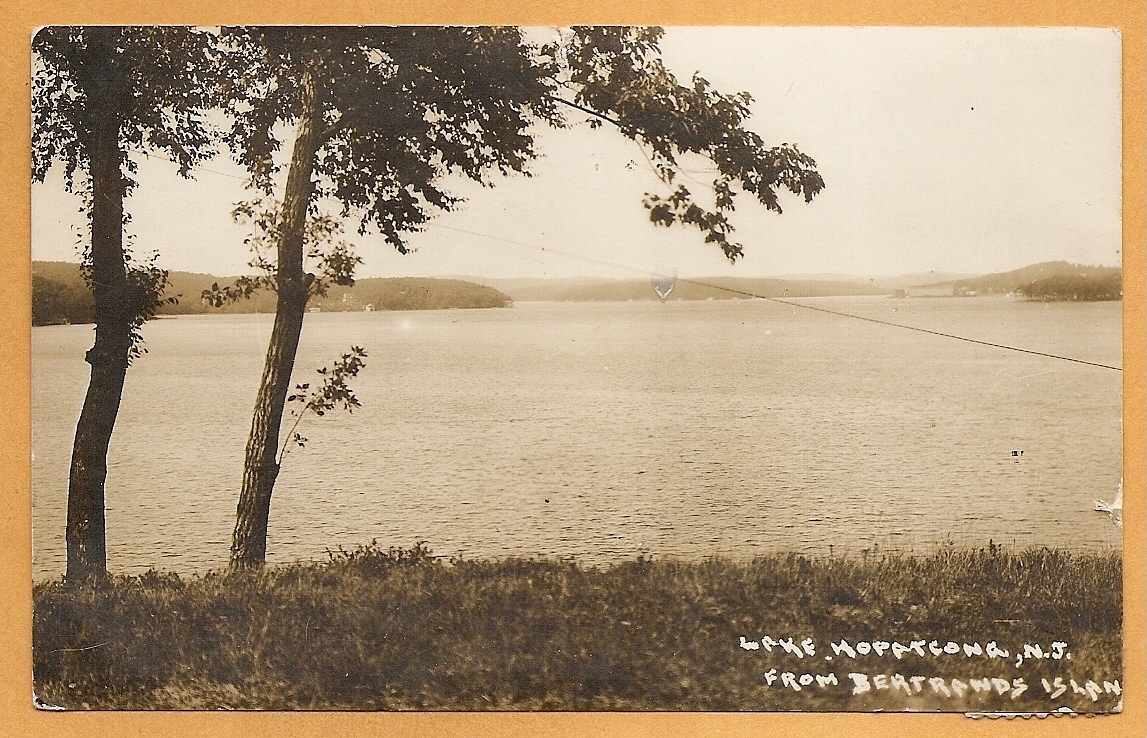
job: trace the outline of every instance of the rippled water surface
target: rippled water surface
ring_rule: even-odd
[[[287,454],[272,503],[269,561],[323,558],[325,550],[368,543],[406,546],[425,539],[436,553],[472,557],[519,555],[571,556],[595,564],[639,555],[744,557],[777,549],[821,554],[879,548],[925,550],[944,540],[1107,549],[1120,546],[1120,533],[1092,502],[1113,497],[1121,475],[1121,373],[753,300],[685,303],[526,303],[504,310],[308,315],[294,381],[303,381],[354,343],[368,349],[368,366],[354,383],[363,409],[302,421],[308,447]],[[130,369],[109,459],[107,507],[109,568],[135,573],[153,567],[188,572],[225,567],[241,473],[243,449],[271,320],[267,314],[163,318],[144,327],[149,352]],[[1119,366],[1120,304],[1034,304],[1001,299],[822,298],[806,304]],[[91,326],[58,326],[33,329],[34,574],[38,579],[63,574],[68,460],[86,385]]]

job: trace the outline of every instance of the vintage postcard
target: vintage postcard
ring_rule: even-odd
[[[40,710],[527,711],[1115,714],[1124,704],[1122,36],[1117,29],[1072,27],[318,26],[45,25],[31,39],[31,272],[32,692]]]

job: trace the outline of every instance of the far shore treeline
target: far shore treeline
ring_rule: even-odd
[[[506,307],[515,300],[583,301],[657,300],[647,281],[591,278],[553,279],[503,279],[398,277],[358,279],[351,287],[336,286],[324,297],[312,296],[308,307],[326,312],[422,310]],[[1118,267],[1072,265],[1066,262],[1045,262],[1016,270],[922,286],[951,289],[953,295],[1012,294],[1039,301],[1114,301],[1122,298],[1122,270]],[[670,300],[736,299],[754,295],[780,298],[894,294],[895,280],[873,281],[834,279],[726,278],[679,280]],[[76,263],[36,261],[32,264],[32,325],[90,323],[93,319],[93,299]],[[232,277],[173,271],[169,276],[168,297],[178,296],[178,302],[159,307],[159,315],[238,313],[274,313],[276,296],[269,291],[217,308],[199,298],[205,289],[235,281]]]
[[[357,280],[353,287],[335,286],[325,297],[313,296],[308,305],[325,312],[377,310],[382,311],[504,307],[512,300],[509,296],[491,287],[457,279],[419,278],[367,278]],[[93,322],[93,297],[85,284],[78,264],[66,262],[33,262],[32,305],[33,326]],[[270,291],[255,294],[251,298],[217,308],[203,302],[200,295],[214,284],[226,284],[234,279],[204,274],[172,271],[169,276],[168,297],[177,296],[179,302],[163,306],[156,311],[160,315],[238,313],[275,313],[275,294]]]
[[[1047,301],[1097,301],[1120,300],[1122,296],[1122,271],[1121,267],[1075,265],[1059,261],[1031,265],[1009,272],[991,274],[957,281],[951,284],[955,294],[974,292],[978,294],[1019,294],[1029,299]]]

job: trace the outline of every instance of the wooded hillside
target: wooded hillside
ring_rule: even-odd
[[[973,291],[979,294],[989,294],[1026,293],[1028,286],[1047,280],[1053,280],[1050,284],[1059,284],[1061,279],[1080,285],[1090,283],[1095,285],[1110,284],[1118,282],[1120,286],[1115,289],[1112,297],[1096,297],[1087,299],[1119,299],[1121,291],[1121,269],[1117,267],[1091,266],[1071,264],[1064,261],[1055,261],[1031,265],[1013,271],[990,274],[954,282],[953,287],[956,294]],[[1094,293],[1098,294],[1104,290],[1099,290]]]
[[[337,287],[324,297],[313,297],[308,306],[324,311],[418,310],[504,307],[512,301],[509,296],[490,287],[456,279],[418,278],[371,278],[358,280],[353,287]],[[81,275],[78,264],[66,262],[33,262],[33,292],[32,299],[33,325],[43,325],[92,322],[93,304],[91,294]],[[222,285],[231,283],[234,279],[190,272],[170,272],[166,297],[178,296],[178,303],[162,306],[157,312],[162,315],[274,312],[276,299],[273,292],[264,291],[251,298],[217,308],[202,302],[201,294],[215,283]]]

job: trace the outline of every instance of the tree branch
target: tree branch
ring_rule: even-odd
[[[560,96],[556,95],[552,98],[556,101],[612,124],[622,130],[626,130],[623,124],[618,120],[568,100]]]
[[[626,129],[620,121],[566,99],[556,94],[553,99],[570,107],[586,113],[611,124],[624,132]],[[672,181],[667,181],[665,175],[655,166],[639,140],[635,137],[631,137],[644,157],[653,173],[663,182],[668,185],[672,185]]]
[[[344,129],[356,120],[362,117],[362,109],[351,109],[341,115],[337,121],[319,134],[319,142],[325,142],[339,132]]]

